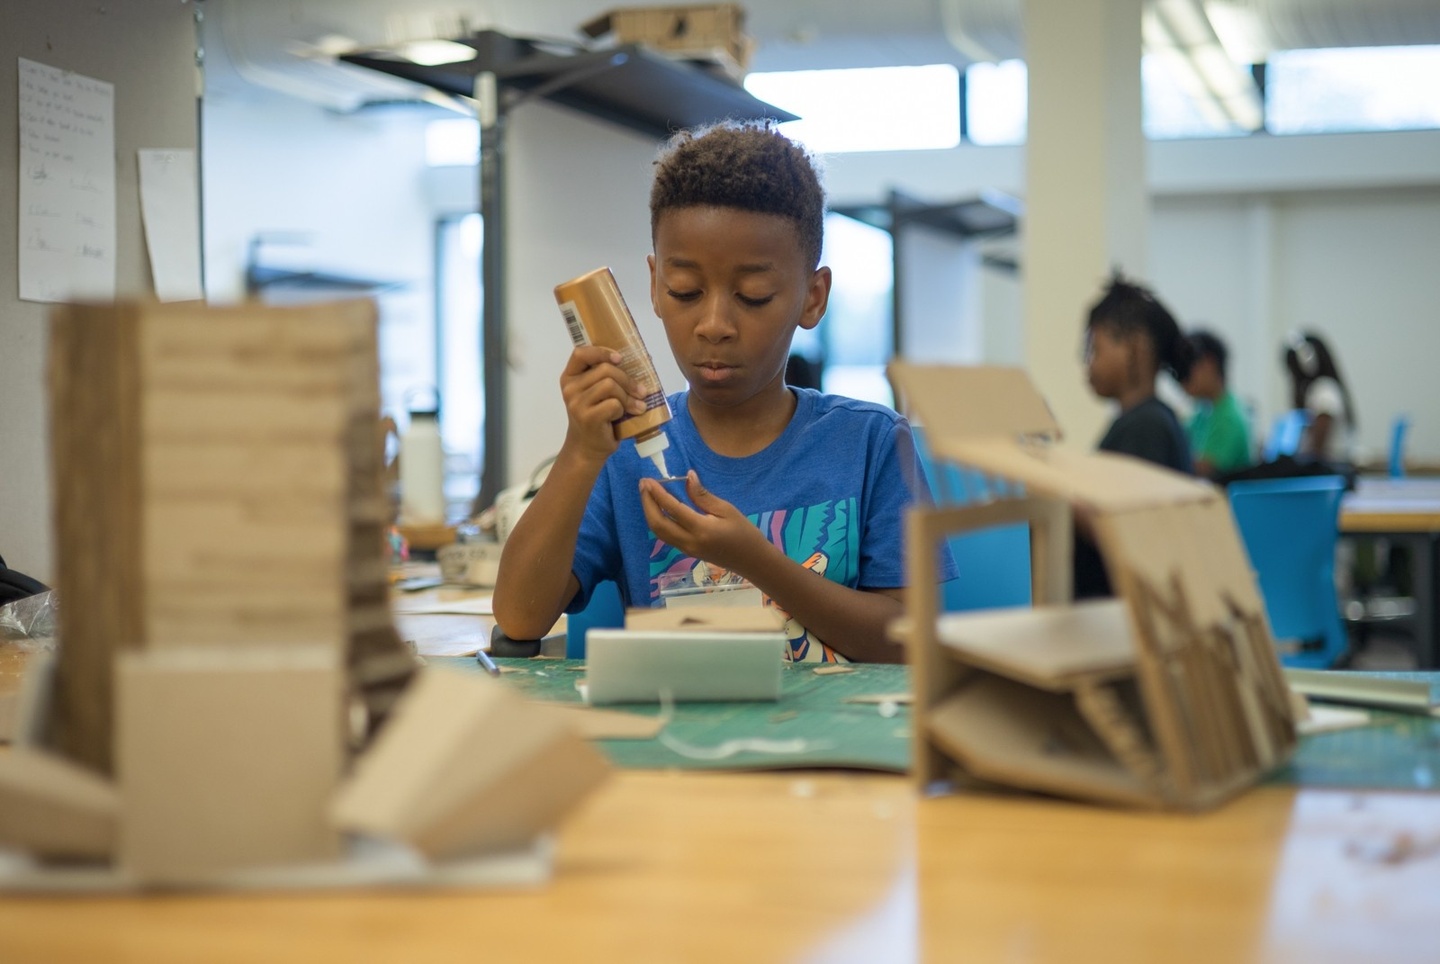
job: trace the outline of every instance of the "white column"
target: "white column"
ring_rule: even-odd
[[[1144,282],[1149,204],[1141,113],[1140,65],[1142,0],[1023,0],[1029,90],[1026,188],[1022,262],[1026,365],[1071,441],[1089,447],[1097,441],[1112,413],[1088,389],[1079,355],[1086,309],[1098,296],[1113,266]]]

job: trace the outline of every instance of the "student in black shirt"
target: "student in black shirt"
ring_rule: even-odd
[[[1097,395],[1118,402],[1120,411],[1099,443],[1100,450],[1133,456],[1188,474],[1193,472],[1188,440],[1174,412],[1156,396],[1156,381],[1162,369],[1183,383],[1194,358],[1193,347],[1181,333],[1172,315],[1148,289],[1123,279],[1118,272],[1089,312],[1085,332],[1085,358],[1089,383]],[[1075,596],[1079,598],[1110,595],[1109,581],[1093,544],[1077,534],[1076,545]]]

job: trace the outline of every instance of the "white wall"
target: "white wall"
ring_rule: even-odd
[[[193,10],[172,0],[144,0],[108,5],[79,0],[50,0],[46,3],[6,3],[0,17],[0,183],[0,355],[0,553],[11,567],[51,584],[56,575],[51,521],[49,427],[45,378],[48,304],[19,301],[16,272],[18,233],[18,182],[17,57],[21,57],[114,84],[116,203],[116,282],[120,297],[135,297],[153,293],[141,224],[136,153],[141,148],[194,149],[196,145]]]
[[[1357,400],[1362,446],[1383,456],[1394,414],[1412,415],[1410,455],[1419,460],[1440,462],[1440,416],[1430,418],[1428,358],[1438,357],[1440,327],[1431,322],[1440,293],[1429,253],[1440,249],[1440,131],[1402,133],[1153,143],[1148,147],[1152,200],[1148,279],[1186,326],[1205,324],[1229,338],[1235,387],[1256,409],[1262,426],[1286,404],[1277,346],[1292,327],[1314,327],[1331,337]],[[206,116],[207,273],[213,296],[237,291],[244,244],[252,230],[300,226],[317,234],[324,252],[361,271],[419,279],[423,293],[390,328],[408,338],[428,338],[433,219],[474,201],[472,171],[423,171],[420,128],[434,114],[396,110],[342,117],[274,94],[251,104],[211,99]],[[516,481],[558,447],[565,426],[556,381],[568,344],[553,308],[552,285],[603,263],[614,268],[669,389],[681,387],[662,333],[649,308],[644,255],[650,250],[646,204],[654,142],[557,108],[529,103],[513,116],[510,137],[511,479]],[[827,187],[833,204],[882,200],[892,187],[931,201],[953,201],[991,188],[1019,194],[1024,181],[1024,149],[966,147],[948,151],[838,155],[827,159]],[[954,357],[1009,363],[1022,362],[1021,307],[1026,274],[1017,276],[981,267],[959,290],[937,285],[922,312],[937,328],[945,324],[932,304],[956,304]],[[1084,304],[1073,308],[1077,346]]]
[[[901,292],[901,320],[904,354],[933,363],[974,364],[983,359],[984,328],[980,313],[981,302],[979,252],[976,244],[963,242],[955,236],[917,225],[904,227],[896,240],[900,275],[896,280]]]
[[[1402,412],[1413,418],[1407,453],[1414,460],[1440,463],[1440,405],[1435,404],[1430,360],[1440,356],[1440,276],[1433,253],[1440,249],[1440,131],[1159,142],[1149,146],[1152,203],[1148,280],[1185,326],[1207,325],[1229,340],[1232,350],[1232,379],[1239,394],[1255,406],[1261,429],[1289,403],[1278,349],[1288,331],[1310,327],[1329,337],[1356,400],[1361,452],[1382,459],[1388,451],[1391,421]],[[893,187],[935,202],[971,197],[990,187],[1017,193],[1024,177],[1021,149],[965,147],[950,151],[853,155],[830,159],[828,187],[837,204],[880,198]],[[981,290],[986,361],[1017,363],[1020,320],[1018,286],[997,271],[983,270]],[[1085,304],[1076,304],[1074,314],[1077,344]],[[1045,283],[1023,274],[1023,283]]]
[[[258,89],[243,96],[214,92],[205,99],[202,124],[205,274],[208,299],[219,304],[244,298],[244,272],[249,242],[258,234],[294,234],[309,241],[280,251],[312,270],[404,283],[402,288],[379,295],[381,352],[388,360],[381,389],[387,410],[397,410],[408,391],[432,385],[433,374],[421,365],[396,365],[394,358],[434,358],[434,223],[425,179],[424,125],[439,113],[417,108],[379,108],[343,116],[302,100]]]
[[[667,393],[685,387],[661,326],[651,307],[646,257],[651,251],[648,206],[650,178],[659,143],[564,109],[532,102],[512,113],[507,138],[507,311],[509,316],[510,364],[509,468],[512,482],[524,479],[539,462],[555,454],[563,440],[567,420],[558,385],[561,370],[572,348],[553,296],[553,286],[601,266],[610,267],[645,340]]]

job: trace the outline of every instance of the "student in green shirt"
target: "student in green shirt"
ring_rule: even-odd
[[[1213,479],[1247,467],[1253,463],[1249,429],[1245,415],[1235,397],[1228,389],[1226,378],[1228,351],[1223,341],[1209,331],[1195,331],[1188,337],[1194,349],[1195,361],[1183,383],[1184,390],[1197,402],[1196,410],[1187,428],[1196,474]]]

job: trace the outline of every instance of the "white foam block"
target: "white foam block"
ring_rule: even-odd
[[[608,630],[592,629],[587,635],[587,700],[593,704],[661,701],[663,693],[675,701],[722,701],[777,700],[779,693],[787,641],[783,633]]]

